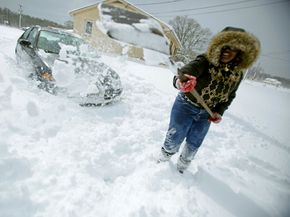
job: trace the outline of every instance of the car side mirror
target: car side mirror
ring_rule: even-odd
[[[29,47],[31,46],[31,42],[27,40],[23,39],[22,39],[19,41],[20,45],[24,46]]]

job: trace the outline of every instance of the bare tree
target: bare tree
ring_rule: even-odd
[[[186,63],[196,57],[196,55],[205,51],[208,43],[212,35],[211,31],[207,28],[202,28],[198,22],[191,18],[189,18],[185,16],[178,16],[173,19],[168,23],[172,26],[176,33],[181,43],[182,47],[177,53],[177,54],[174,58],[174,60],[179,61]]]

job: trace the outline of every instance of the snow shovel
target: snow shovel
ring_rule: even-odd
[[[190,93],[194,96],[199,104],[203,106],[203,107],[208,113],[213,119],[214,117],[214,115],[212,111],[211,110],[204,101],[203,99],[194,88]]]

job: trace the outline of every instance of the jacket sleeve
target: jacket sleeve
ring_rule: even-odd
[[[192,75],[198,78],[208,66],[208,61],[204,55],[200,55],[196,57],[196,59],[183,66],[183,67],[179,69],[180,72],[184,74]],[[176,85],[176,82],[178,78],[177,76],[174,76],[173,81],[173,86],[178,89]]]
[[[233,100],[236,96],[236,91],[237,91],[240,84],[243,78],[243,76],[242,76],[239,81],[235,87],[231,92],[229,96],[228,101],[221,103],[217,104],[212,110],[214,111],[212,112],[216,112],[220,114],[220,115],[224,115],[223,114],[228,108],[232,102]]]

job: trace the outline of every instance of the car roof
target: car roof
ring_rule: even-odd
[[[82,38],[82,37],[75,33],[71,32],[71,30],[64,29],[53,27],[44,27],[38,26],[34,26],[32,27],[37,27],[39,30],[40,31],[42,30],[56,33],[70,35],[75,37]]]

